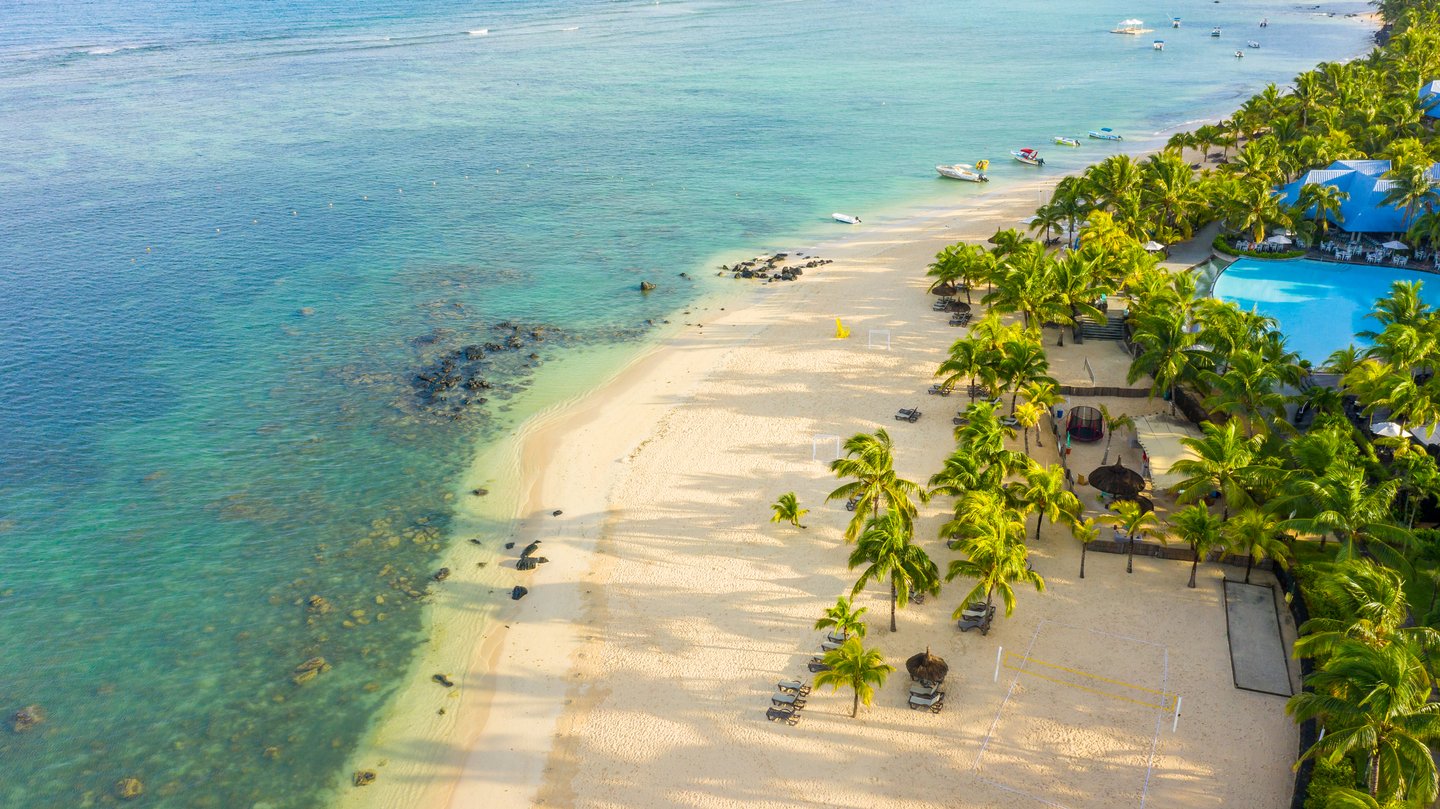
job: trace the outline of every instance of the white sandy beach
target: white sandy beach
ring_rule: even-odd
[[[1297,735],[1280,698],[1237,690],[1232,681],[1219,567],[1203,567],[1199,589],[1186,589],[1189,563],[1139,558],[1127,577],[1124,556],[1089,553],[1085,580],[1078,580],[1079,545],[1047,524],[1031,554],[1050,591],[1021,593],[1017,612],[985,636],[957,631],[949,616],[970,584],[949,583],[940,597],[900,612],[898,633],[888,633],[886,592],[875,586],[859,598],[871,610],[869,639],[897,669],[873,706],[851,720],[849,692],[812,694],[798,727],[765,721],[765,709],[778,678],[802,677],[820,638],[810,625],[853,581],[840,533],[850,513],[822,498],[838,484],[825,468],[834,442],[822,442],[812,459],[813,437],[887,429],[896,442],[898,472],[923,483],[953,447],[950,419],[965,398],[926,396],[932,373],[959,332],[931,309],[922,272],[940,246],[962,239],[981,240],[1033,211],[1039,187],[1027,185],[974,197],[962,209],[892,226],[863,225],[812,252],[837,261],[793,283],[767,285],[721,311],[696,312],[699,322],[643,358],[602,389],[526,428],[520,440],[521,528],[506,568],[468,589],[463,579],[438,597],[435,638],[374,741],[376,784],[347,794],[347,805],[390,807],[861,805],[889,802],[920,806],[1281,806],[1289,799]],[[928,647],[950,663],[946,708],[937,715],[907,709],[904,659]],[[1127,357],[1111,342],[1050,349],[1057,374],[1073,376],[1086,356],[1100,376],[1122,376]],[[525,584],[531,593],[502,612],[505,630],[479,638],[495,581]],[[770,501],[792,489],[810,510],[807,531],[768,523]],[[915,535],[943,569],[954,556],[934,535],[950,503],[926,506]],[[550,562],[532,573],[512,570],[518,550],[537,538]],[[1164,403],[1132,398],[1109,403],[1138,414],[1164,411]],[[1077,471],[1099,465],[1101,447],[1085,446],[1071,457]],[[429,671],[451,671],[458,687],[445,692],[428,680]],[[925,411],[915,425],[892,420],[897,407]],[[1139,456],[1123,435],[1114,444],[1134,468]],[[1055,460],[1054,441],[1046,433],[1036,457]],[[870,347],[872,331],[889,331],[889,348]],[[836,316],[853,330],[849,340],[833,338]],[[1176,696],[1184,700],[1177,731],[1171,731]]]

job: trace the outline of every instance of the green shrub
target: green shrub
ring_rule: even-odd
[[[1324,797],[1327,792],[1337,787],[1346,787],[1354,789],[1364,789],[1364,785],[1359,783],[1357,770],[1353,762],[1348,758],[1343,758],[1334,764],[1316,761],[1307,791],[1304,805],[1305,809],[1324,809],[1326,804]]]
[[[1306,251],[1301,249],[1279,252],[1260,252],[1241,249],[1233,245],[1231,236],[1221,233],[1216,236],[1212,243],[1214,249],[1225,254],[1275,260],[1282,259],[1300,258],[1306,255]]]

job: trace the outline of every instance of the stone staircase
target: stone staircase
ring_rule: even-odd
[[[1120,341],[1125,338],[1125,333],[1123,317],[1119,315],[1112,315],[1104,322],[1097,322],[1087,317],[1080,318],[1081,336],[1083,341],[1096,340],[1105,340]]]

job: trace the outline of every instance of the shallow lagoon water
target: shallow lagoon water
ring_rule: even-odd
[[[1317,59],[1362,53],[1369,35],[1354,22],[1264,1],[1179,10],[1132,2],[939,4],[904,0],[881,9],[841,2],[321,2],[307,4],[21,0],[8,5],[0,55],[0,543],[0,715],[39,703],[49,721],[24,735],[0,730],[0,805],[22,809],[104,803],[119,777],[141,778],[149,807],[312,807],[346,778],[342,765],[423,640],[421,593],[447,534],[458,474],[477,448],[545,401],[506,409],[542,365],[564,356],[598,379],[622,352],[585,350],[638,339],[715,284],[703,262],[790,246],[834,231],[831,210],[866,218],[970,195],[975,188],[935,178],[933,164],[991,158],[996,184],[1036,174],[1003,158],[1012,147],[1040,146],[1055,175],[1228,109],[1266,81],[1284,81]],[[502,322],[545,328],[548,338],[487,364],[488,402],[456,412],[421,407],[412,380],[454,350],[503,337]],[[1164,18],[1187,17],[1161,55],[1140,38],[1106,33],[1122,17]],[[1051,149],[1049,138],[1107,125],[1127,134],[1127,143]],[[1263,48],[1238,61],[1229,55],[1247,27],[1268,15]],[[322,655],[333,669],[296,686],[294,666]],[[1207,38],[1211,23],[1236,33],[1220,43]],[[650,297],[634,291],[641,278],[661,284]],[[306,609],[310,595],[324,596],[329,612]]]

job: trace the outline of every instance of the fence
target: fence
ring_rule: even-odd
[[[1297,628],[1303,625],[1310,617],[1303,597],[1299,591],[1298,582],[1293,573],[1277,566],[1273,572],[1281,586],[1289,596],[1287,603]],[[1290,809],[1304,809],[1306,799],[1315,764],[1313,759],[1306,759],[1297,766]],[[1318,724],[1313,718],[1300,724],[1297,758],[1318,741]],[[1309,658],[1300,658],[1302,690],[1311,691],[1307,681],[1313,670],[1313,661]]]

